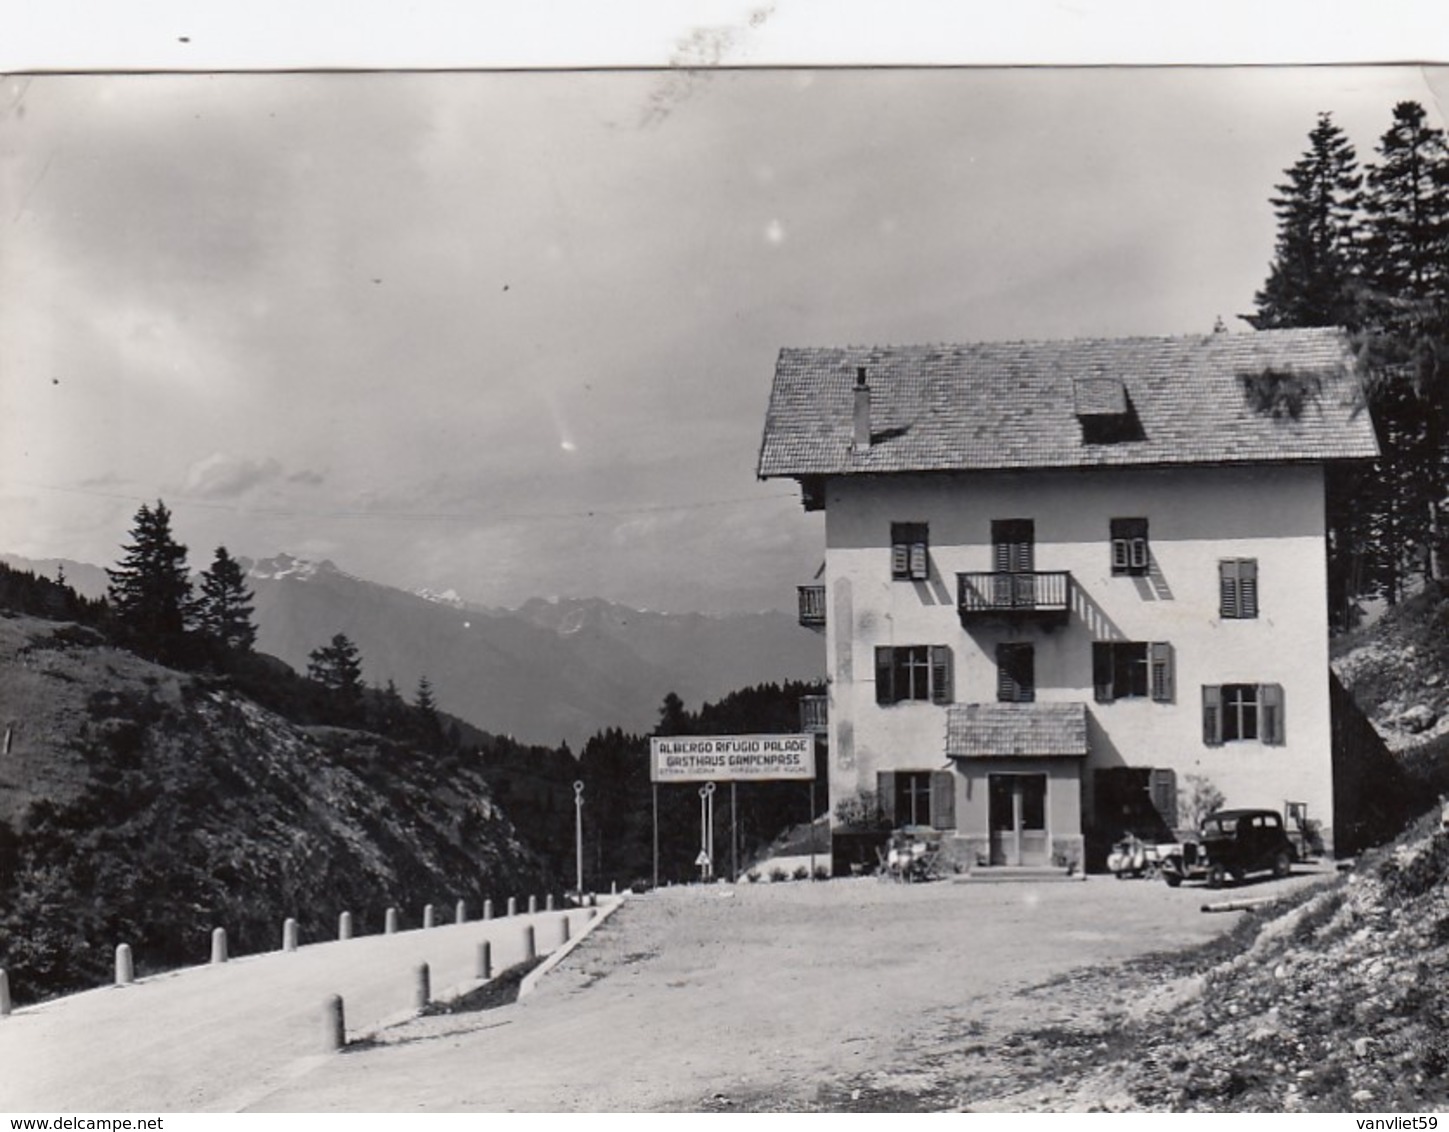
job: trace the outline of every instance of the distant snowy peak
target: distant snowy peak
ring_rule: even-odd
[[[467,605],[463,598],[452,588],[439,592],[426,588],[413,591],[415,596],[434,603],[457,609],[465,609]]]
[[[325,559],[319,562],[299,558],[282,552],[275,557],[254,562],[246,572],[249,577],[265,580],[279,580],[288,579],[305,581],[324,576],[354,577],[340,570],[333,562]]]

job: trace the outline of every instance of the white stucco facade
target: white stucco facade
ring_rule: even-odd
[[[1323,467],[1306,463],[974,472],[829,477],[824,486],[831,803],[876,788],[880,771],[953,772],[955,833],[962,838],[984,836],[983,778],[973,779],[971,760],[946,756],[947,704],[927,701],[876,702],[876,649],[881,646],[947,646],[951,657],[950,699],[957,704],[997,701],[997,644],[1024,643],[1033,646],[1035,703],[1084,703],[1087,717],[1086,757],[1019,767],[1045,776],[1049,840],[1077,844],[1095,822],[1093,790],[1097,770],[1118,766],[1171,769],[1180,789],[1192,774],[1215,784],[1231,806],[1261,806],[1282,811],[1286,802],[1306,803],[1309,817],[1330,828],[1333,802],[1326,583]],[[1061,619],[960,615],[957,602],[957,573],[993,571],[993,520],[1032,520],[1035,571],[1070,573],[1070,611]],[[1096,702],[1093,656],[1094,641],[1165,642],[1171,645],[1171,702],[1140,695]],[[1211,744],[1204,733],[1204,687],[1275,686],[1282,701],[1282,742],[1233,737]],[[1221,617],[1219,562],[1226,559],[1254,561],[1258,587],[1256,617]],[[1113,575],[1110,523],[1125,518],[1146,520],[1151,567],[1145,576]],[[926,524],[930,567],[924,581],[892,579],[892,523]]]

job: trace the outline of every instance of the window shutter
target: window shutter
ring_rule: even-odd
[[[1221,686],[1202,686],[1203,712],[1203,742],[1210,746],[1222,745],[1222,707]]]
[[[888,771],[882,771],[877,773],[877,794],[880,812],[887,822],[892,826],[896,825],[896,777],[894,772]]]
[[[894,542],[892,548],[892,554],[891,569],[893,577],[899,578],[907,576],[909,569],[909,560],[907,544],[901,542]]]
[[[1113,662],[1112,647],[1110,642],[1092,642],[1093,680],[1096,703],[1110,703],[1113,699]]]
[[[1173,703],[1175,698],[1174,677],[1174,653],[1171,644],[1167,642],[1154,642],[1149,645],[1151,694],[1152,700],[1162,703]]]
[[[1285,741],[1284,700],[1282,685],[1268,684],[1260,686],[1259,695],[1262,711],[1262,718],[1260,727],[1262,742],[1272,745],[1282,745]]]
[[[878,704],[889,704],[895,702],[893,690],[893,648],[886,646],[877,646],[875,652],[876,700]]]
[[[1147,570],[1149,562],[1146,537],[1139,537],[1131,540],[1131,568],[1138,570]]]
[[[1119,538],[1112,540],[1112,569],[1114,573],[1120,573],[1126,571],[1130,564],[1128,540]]]
[[[934,703],[948,704],[954,701],[952,682],[952,654],[949,646],[931,646],[930,651],[931,673],[931,698]]]
[[[1018,699],[1016,683],[1010,662],[1009,653],[1004,646],[998,646],[997,653],[997,698],[999,702],[1014,702]]]
[[[1238,583],[1235,560],[1223,560],[1219,562],[1220,580],[1220,617],[1226,619],[1239,617],[1239,600]]]
[[[1238,561],[1238,618],[1256,618],[1258,614],[1258,594],[1257,563],[1256,559],[1243,559]]]
[[[955,829],[955,788],[956,776],[952,770],[940,770],[931,773],[931,811],[932,827],[939,830]]]
[[[923,541],[910,544],[909,574],[911,578],[917,580],[927,580],[929,577],[927,544]]]
[[[1149,789],[1153,806],[1158,812],[1169,830],[1176,830],[1178,824],[1177,807],[1177,792],[1175,771],[1170,768],[1152,768]]]

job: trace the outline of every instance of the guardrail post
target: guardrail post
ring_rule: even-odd
[[[353,920],[350,912],[344,911],[339,915],[338,930],[338,937],[339,941],[351,940],[353,933]]]
[[[507,901],[506,910],[507,917],[513,917],[517,915],[517,898],[510,896]]]
[[[494,919],[494,908],[492,899],[485,899],[483,906],[482,920],[487,921]]]
[[[425,1009],[431,1000],[430,987],[430,967],[425,961],[416,968],[415,1005],[419,1010]]]
[[[8,973],[0,967],[0,1017],[6,1016],[11,1013],[12,1007]]]
[[[423,929],[430,929],[434,927],[434,922],[435,914],[433,905],[430,903],[425,905],[423,915]]]
[[[218,927],[213,930],[212,936],[211,957],[211,964],[222,964],[228,961],[227,939],[225,928]]]
[[[283,930],[283,950],[287,952],[296,952],[298,945],[298,925],[296,919],[289,917],[284,921]]]
[[[466,922],[467,914],[467,909],[465,901],[457,900],[455,908],[455,923],[460,924]]]
[[[545,903],[545,910],[551,912],[555,910],[555,899],[553,893],[546,894]]]
[[[538,907],[537,895],[530,895],[528,898],[528,913],[531,915],[537,913]]]
[[[386,910],[385,923],[385,934],[395,934],[398,929],[398,914],[396,908],[390,907]]]
[[[568,913],[564,912],[560,918],[560,945],[567,944],[570,938],[570,926]]]
[[[618,892],[618,885],[616,880],[611,883],[611,895],[617,896]]]
[[[587,914],[587,918],[591,920],[595,919],[597,915],[597,909],[594,907],[589,907]]]
[[[486,940],[478,944],[477,955],[476,977],[481,980],[488,980],[492,978],[491,943]]]
[[[529,924],[523,928],[524,961],[532,961],[537,957],[535,931],[533,925]]]
[[[335,994],[328,997],[324,1006],[324,1050],[335,1053],[346,1047],[343,999]]]
[[[134,972],[132,950],[128,944],[122,943],[117,946],[115,954],[115,986],[131,985],[134,981]]]

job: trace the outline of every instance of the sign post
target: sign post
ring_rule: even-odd
[[[738,881],[737,781],[797,780],[810,782],[813,803],[815,772],[814,736],[801,734],[773,735],[677,736],[651,738],[651,781],[653,789],[654,885],[659,883],[658,785],[701,783],[701,850],[695,861],[704,881],[712,874],[714,864],[713,795],[718,781],[729,781],[731,788],[730,869],[731,881]]]
[[[575,891],[581,905],[583,901],[583,856],[582,833],[582,814],[584,785],[583,781],[575,781],[573,785],[575,798],[576,814],[576,885]]]

